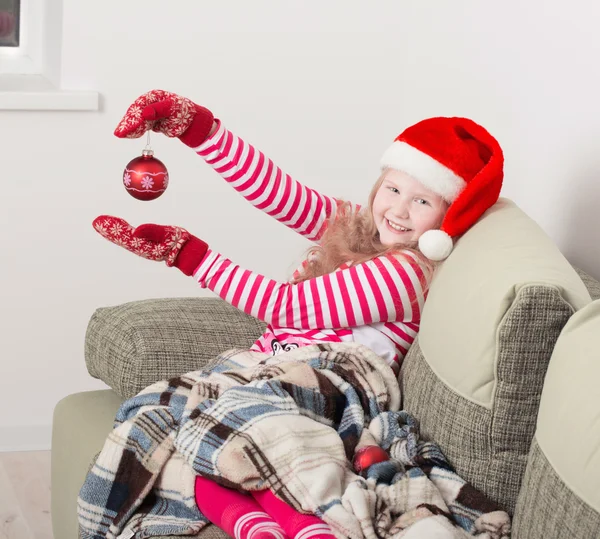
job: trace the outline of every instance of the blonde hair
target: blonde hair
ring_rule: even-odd
[[[380,256],[393,254],[402,256],[402,251],[409,251],[417,255],[417,259],[425,274],[427,283],[429,283],[437,264],[426,258],[417,248],[417,242],[389,246],[381,243],[378,230],[373,215],[373,203],[376,195],[384,179],[386,170],[384,170],[374,185],[369,195],[367,207],[358,212],[354,210],[352,204],[346,201],[340,201],[335,217],[326,224],[326,229],[320,240],[320,244],[312,247],[307,252],[304,266],[291,282],[295,284],[323,275],[332,273],[345,263],[351,266],[359,264]]]

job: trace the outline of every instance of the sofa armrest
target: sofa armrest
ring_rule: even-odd
[[[219,298],[170,298],[137,301],[111,307],[100,308],[95,311],[88,325],[85,338],[85,362],[90,375],[103,381],[123,398],[129,398],[156,381],[167,379],[188,372],[201,369],[219,354],[231,348],[248,349],[264,330],[264,323],[238,310]]]

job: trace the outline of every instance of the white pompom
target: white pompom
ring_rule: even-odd
[[[433,261],[441,261],[448,257],[453,248],[453,242],[451,237],[445,232],[441,230],[430,230],[423,233],[418,240],[419,249],[427,258]]]

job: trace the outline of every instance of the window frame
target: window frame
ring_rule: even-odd
[[[96,91],[71,90],[61,87],[61,60],[62,50],[63,4],[62,0],[20,0],[20,43],[18,47],[0,47],[0,110],[78,110],[99,111],[99,95]]]
[[[19,24],[20,28],[19,37],[19,46],[0,46],[0,75],[44,75],[43,41],[44,33],[44,0],[20,0],[20,7]]]

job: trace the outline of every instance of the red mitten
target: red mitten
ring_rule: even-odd
[[[180,227],[151,224],[144,224],[135,228],[121,218],[103,215],[98,217],[93,221],[93,225],[97,232],[110,241],[142,257],[156,261],[165,261],[168,266],[175,266],[188,276],[192,275],[194,271],[202,261],[208,248],[207,244]]]
[[[213,125],[214,118],[212,113],[207,109],[198,105],[186,98],[173,93],[161,90],[153,90],[141,96],[130,106],[113,133],[120,138],[139,138],[146,132],[150,130],[162,133],[169,137],[177,137],[188,146],[197,147],[207,138]]]

